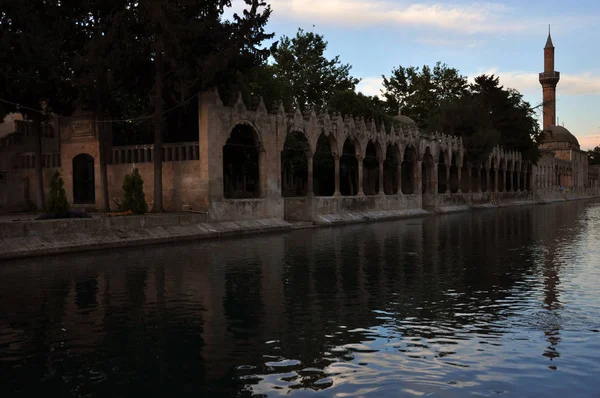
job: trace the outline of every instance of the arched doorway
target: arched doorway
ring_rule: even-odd
[[[316,148],[313,159],[313,180],[314,192],[316,196],[333,196],[335,189],[335,163],[332,150],[335,146],[335,142],[331,136],[328,137],[322,134],[321,134],[317,142]]]
[[[400,162],[399,149],[396,144],[391,144],[387,146],[386,154],[386,158],[384,162],[384,193],[387,195],[393,195],[398,193],[399,189],[399,178]]]
[[[469,171],[472,171],[470,167],[469,168],[469,163],[466,157],[467,156],[463,156],[461,172],[460,181],[460,189],[463,193],[467,193],[471,191],[471,177]]]
[[[459,189],[458,172],[458,167],[456,155],[457,154],[451,153],[450,172],[450,178],[449,185],[451,194],[452,193],[457,193]]]
[[[95,204],[95,186],[94,163],[94,158],[88,154],[79,154],[73,158],[72,164],[73,170],[73,199],[75,204]]]
[[[445,156],[443,151],[440,151],[438,159],[438,194],[447,193],[447,177]]]
[[[307,194],[308,174],[308,157],[307,155],[310,151],[310,146],[306,137],[302,132],[292,131],[287,134],[283,150],[281,153],[281,177],[282,185],[281,192],[283,197],[293,197],[304,196]]]
[[[260,178],[259,151],[261,148],[257,133],[252,126],[244,124],[238,124],[233,129],[229,138],[223,148],[223,181],[224,197],[228,199],[256,198],[260,196]]]
[[[379,179],[379,160],[381,156],[381,150],[378,144],[372,141],[369,141],[366,148],[365,157],[363,160],[363,190],[366,195],[375,195],[379,193],[379,188],[380,184]]]
[[[358,144],[351,138],[347,138],[344,144],[341,158],[340,159],[340,191],[342,196],[354,196],[358,194],[359,187],[358,184],[358,168],[359,166],[357,157],[358,153]]]
[[[427,147],[424,156],[423,154],[422,169],[422,193],[434,194],[434,185],[433,187],[434,180],[433,169],[434,165],[434,161],[429,147]]]
[[[415,194],[415,167],[417,160],[416,151],[412,146],[408,146],[405,150],[402,165],[402,181],[401,185],[403,194]]]

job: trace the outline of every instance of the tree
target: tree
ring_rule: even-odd
[[[390,77],[382,76],[384,89],[383,97],[385,101],[388,114],[396,115],[400,112],[405,115],[411,117],[421,129],[425,128],[433,110],[440,108],[442,102],[455,100],[463,96],[468,86],[466,77],[459,74],[458,69],[450,68],[445,64],[439,62],[432,68],[426,65],[421,68],[412,66],[408,67],[399,66],[393,69]]]
[[[69,212],[70,206],[66,197],[66,193],[63,187],[64,186],[64,182],[60,175],[61,174],[57,171],[53,174],[50,186],[49,197],[48,202],[46,208],[47,212],[52,214],[58,218],[66,217],[67,213]]]
[[[65,114],[71,112],[76,94],[71,80],[72,74],[72,60],[75,52],[81,44],[79,29],[73,21],[77,11],[72,7],[72,1],[56,2],[38,2],[34,7],[28,2],[16,0],[7,0],[2,3],[2,10],[0,14],[0,63],[3,69],[3,77],[0,81],[0,97],[9,101],[2,108],[2,112],[21,112],[27,120],[31,121],[35,132],[36,174],[37,178],[38,206],[42,210],[45,206],[42,167],[42,123],[47,122],[52,111]]]
[[[449,98],[443,101],[438,109],[433,109],[429,111],[430,116],[426,125],[426,130],[444,132],[462,137],[471,160],[481,160],[497,145],[502,145],[505,149],[520,151],[525,159],[536,162],[541,155],[537,145],[542,135],[535,117],[535,111],[519,92],[513,89],[506,89],[500,85],[498,76],[484,74],[476,77],[474,83],[470,84],[461,97],[457,98]]]
[[[199,91],[216,85],[229,69],[235,69],[247,59],[261,60],[268,55],[268,51],[257,47],[263,41],[273,36],[263,32],[271,10],[262,0],[245,0],[247,7],[242,16],[235,14],[231,22],[222,19],[225,7],[231,6],[230,0],[213,0],[209,1],[183,0],[175,2],[165,0],[123,1],[115,4],[113,25],[115,29],[112,47],[120,55],[128,54],[127,61],[121,64],[127,72],[126,76],[148,70],[142,83],[133,89],[139,98],[147,99],[153,113],[154,147],[154,199],[153,212],[162,212],[162,146],[164,130],[165,114],[174,108],[189,106]],[[138,64],[144,64],[145,68],[140,69]]]
[[[125,176],[122,187],[124,194],[123,202],[119,203],[118,210],[122,212],[130,211],[134,214],[145,214],[148,210],[143,189],[143,180],[137,168],[135,168],[132,173]]]
[[[591,150],[587,151],[589,165],[600,165],[600,146],[597,146]]]
[[[323,109],[337,92],[354,90],[360,80],[350,75],[351,65],[341,63],[338,55],[331,59],[327,59],[324,54],[328,44],[321,35],[299,29],[295,37],[291,38],[284,35],[273,49],[273,55],[274,62],[272,68],[276,81],[290,82],[293,101],[303,112],[313,106],[317,109]]]

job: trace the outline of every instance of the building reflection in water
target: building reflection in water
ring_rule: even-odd
[[[0,287],[0,380],[9,392],[19,388],[24,393],[60,391],[129,394],[192,393],[229,394],[235,391],[264,391],[274,388],[326,388],[333,383],[331,364],[352,360],[357,353],[368,352],[371,342],[402,338],[400,351],[412,352],[408,342],[483,335],[490,342],[503,336],[502,322],[516,315],[508,304],[518,290],[530,290],[531,276],[540,273],[543,286],[543,313],[536,322],[550,344],[543,354],[551,360],[559,356],[561,321],[560,257],[569,237],[556,235],[570,227],[577,235],[575,221],[584,209],[584,203],[565,206],[502,209],[375,224],[308,230],[252,238],[54,257],[41,264],[38,259],[9,262],[0,269],[0,279],[12,281]],[[436,358],[452,358],[453,350],[435,352]]]

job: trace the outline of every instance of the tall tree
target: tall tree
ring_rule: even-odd
[[[535,115],[535,110],[528,102],[524,101],[522,95],[514,89],[506,89],[500,85],[498,77],[493,75],[479,75],[460,98],[451,98],[444,100],[439,108],[430,111],[430,116],[426,125],[426,130],[444,132],[455,135],[461,136],[471,159],[482,160],[495,145],[501,145],[507,149],[515,150],[521,152],[524,158],[536,162],[540,156],[538,145],[541,134]]]
[[[70,7],[72,1],[56,2],[37,2],[14,0],[7,0],[2,3],[0,14],[0,61],[3,71],[0,81],[0,97],[11,102],[3,107],[4,112],[19,112],[32,122],[36,136],[35,142],[37,187],[37,205],[42,210],[45,206],[43,180],[42,125],[52,111],[59,113],[70,113],[76,94],[72,80],[72,60],[75,52],[81,44],[79,29],[74,22],[75,11]],[[21,107],[13,105],[17,102]],[[45,108],[41,111],[42,103]]]
[[[283,36],[275,47],[273,53],[273,71],[275,77],[290,84],[294,103],[303,111],[312,106],[318,109],[324,108],[337,92],[355,89],[360,80],[350,75],[351,66],[340,62],[339,55],[330,60],[324,54],[328,44],[321,35],[299,29],[295,37],[291,38]]]
[[[440,107],[443,101],[448,101],[462,97],[468,87],[467,78],[459,73],[457,69],[449,67],[439,62],[432,68],[426,65],[421,68],[412,66],[408,67],[399,66],[393,69],[390,77],[382,76],[384,89],[383,97],[386,103],[387,112],[392,115],[403,114],[412,118],[421,128],[425,128],[431,112]]]
[[[112,44],[120,54],[130,53],[135,58],[129,58],[130,64],[125,69],[132,71],[136,69],[133,65],[143,62],[148,64],[146,71],[151,71],[150,85],[136,86],[136,92],[143,98],[148,98],[153,112],[154,146],[154,199],[153,212],[163,212],[162,187],[162,148],[165,113],[173,108],[188,105],[198,91],[214,86],[229,69],[235,69],[241,58],[250,57],[254,59],[266,58],[268,51],[257,47],[266,39],[273,37],[263,31],[271,10],[262,0],[245,0],[246,8],[241,16],[236,13],[231,21],[222,19],[225,8],[231,5],[231,0],[213,0],[200,2],[196,0],[180,0],[176,2],[165,0],[133,0],[120,2],[115,12],[121,22],[116,33],[117,39]]]

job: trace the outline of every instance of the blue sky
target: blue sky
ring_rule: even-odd
[[[353,75],[362,79],[357,90],[371,95],[380,93],[381,86],[381,74],[388,75],[397,65],[410,66],[434,65],[438,60],[445,63],[471,78],[482,73],[496,73],[503,85],[518,89],[531,104],[541,103],[542,92],[537,75],[543,70],[543,49],[547,36],[548,24],[552,24],[552,37],[556,50],[556,70],[562,73],[557,89],[557,116],[571,132],[577,136],[584,150],[600,144],[600,68],[600,54],[597,47],[600,42],[600,2],[596,0],[575,0],[567,1],[545,0],[513,0],[498,2],[475,2],[455,0],[420,1],[390,0],[266,0],[274,10],[267,28],[278,36],[293,36],[299,27],[323,34],[328,42],[328,57],[339,55],[342,62],[351,64]]]

